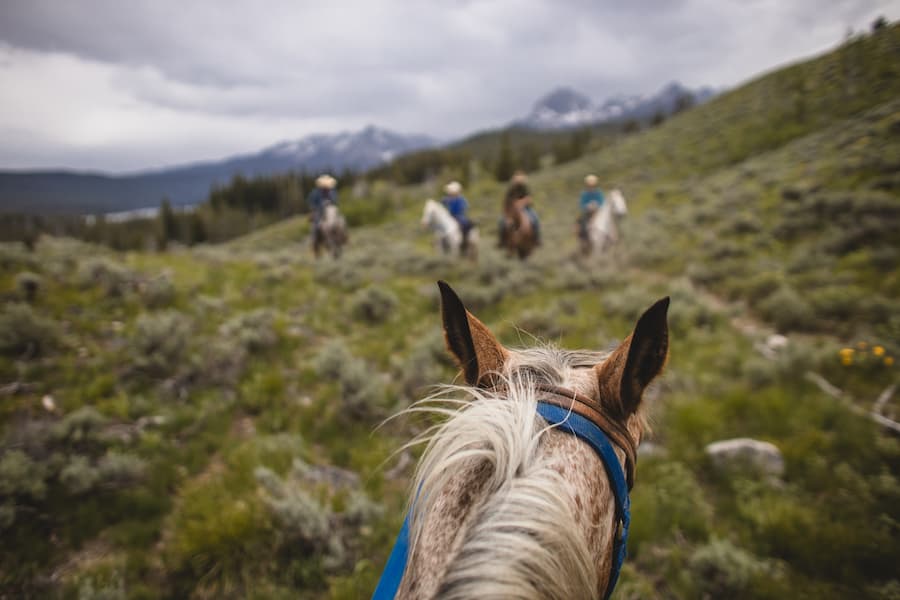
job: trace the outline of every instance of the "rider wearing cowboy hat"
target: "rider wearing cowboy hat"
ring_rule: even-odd
[[[581,194],[579,203],[580,213],[579,217],[577,221],[579,228],[579,234],[583,239],[587,234],[587,225],[591,214],[602,206],[605,200],[603,193],[599,188],[599,180],[597,176],[593,174],[589,174],[584,179],[585,188]]]
[[[444,188],[446,196],[441,201],[444,206],[452,216],[459,224],[463,236],[462,243],[463,250],[467,247],[469,233],[475,224],[467,217],[466,212],[468,208],[468,202],[462,195],[462,187],[460,183],[456,181],[450,181]]]
[[[337,194],[335,189],[337,181],[335,178],[327,174],[322,174],[316,179],[315,183],[316,187],[308,196],[307,201],[309,207],[313,233],[312,240],[314,246],[321,233],[319,227],[321,220],[324,215],[324,209],[329,204],[337,205]]]
[[[499,225],[500,234],[498,247],[502,247],[505,245],[507,220],[513,212],[517,202],[523,201],[524,205],[524,209],[531,221],[535,236],[536,244],[541,245],[541,239],[540,222],[532,204],[531,193],[527,185],[527,176],[523,171],[517,170],[514,174],[507,189],[504,201],[503,210],[504,217],[501,218]]]

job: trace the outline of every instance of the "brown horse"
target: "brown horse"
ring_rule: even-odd
[[[531,220],[526,210],[528,198],[522,198],[514,202],[505,215],[505,230],[503,244],[506,249],[508,257],[516,256],[521,260],[525,260],[532,252],[537,244],[537,237]]]
[[[602,598],[613,585],[621,563],[612,557],[619,544],[620,510],[623,486],[632,484],[636,451],[645,427],[641,402],[644,389],[663,367],[667,357],[668,339],[666,316],[669,298],[661,299],[640,317],[632,334],[610,353],[567,351],[549,347],[515,350],[503,347],[485,325],[466,310],[460,299],[446,283],[439,282],[442,299],[442,315],[446,344],[461,367],[466,386],[448,386],[448,393],[427,399],[410,410],[430,410],[448,417],[443,425],[430,428],[422,437],[428,444],[413,481],[405,549],[405,561],[399,570],[388,568],[385,573],[398,573],[396,599],[526,598],[531,599]],[[604,432],[611,445],[604,459],[583,438],[564,431],[565,421],[552,421],[540,409],[550,403],[566,418],[586,416]],[[375,597],[393,597],[391,590],[379,587]]]

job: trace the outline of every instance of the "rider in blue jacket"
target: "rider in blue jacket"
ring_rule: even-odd
[[[605,200],[603,193],[598,187],[599,180],[596,175],[591,174],[586,176],[584,180],[585,188],[580,197],[579,203],[580,213],[578,220],[579,234],[583,239],[587,234],[587,224],[592,213],[603,205]]]
[[[452,181],[445,186],[444,190],[446,195],[441,201],[444,206],[459,224],[463,235],[462,248],[466,248],[468,241],[468,236],[474,224],[466,214],[468,207],[468,202],[462,195],[462,187],[460,183],[456,181]]]

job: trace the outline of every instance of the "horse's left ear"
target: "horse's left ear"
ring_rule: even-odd
[[[453,289],[445,281],[437,281],[441,294],[441,308],[445,340],[449,351],[453,354],[463,372],[467,384],[474,386],[489,387],[493,384],[494,376],[500,372],[508,356],[508,352],[499,342],[486,326],[469,312]]]
[[[669,297],[665,297],[654,304],[640,317],[631,335],[602,363],[595,367],[599,381],[601,401],[610,399],[609,407],[618,406],[621,412],[618,416],[626,418],[638,409],[644,390],[655,377],[662,371],[668,356],[668,339],[667,310],[670,302]]]

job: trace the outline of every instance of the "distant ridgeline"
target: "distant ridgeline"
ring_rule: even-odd
[[[248,179],[236,175],[227,186],[213,188],[205,202],[192,207],[177,208],[167,199],[163,199],[158,210],[131,211],[127,214],[103,215],[56,215],[0,214],[0,241],[21,241],[30,247],[42,233],[60,236],[68,236],[106,245],[118,250],[137,249],[165,249],[169,241],[189,245],[220,242],[236,237],[290,216],[307,212],[306,195],[313,189],[315,176],[304,173],[300,174],[289,174]],[[356,176],[350,172],[339,174],[342,184],[352,186]]]

